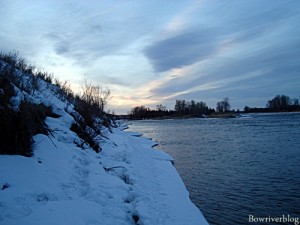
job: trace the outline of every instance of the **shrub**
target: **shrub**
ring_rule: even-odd
[[[38,89],[38,86],[37,77],[33,75],[33,72],[35,68],[34,66],[28,65],[26,64],[25,60],[21,59],[18,59],[17,56],[9,56],[5,58],[6,57],[0,55],[0,60],[2,56],[5,60],[2,60],[8,64],[0,64],[0,75],[5,78],[7,79],[22,91],[24,91],[30,94],[30,93],[34,93],[34,91]],[[27,75],[22,76],[18,73],[17,69],[18,69]]]
[[[32,156],[31,146],[32,142],[32,137],[29,132],[29,129],[26,123],[22,118],[20,113],[16,112],[11,109],[0,109],[0,134],[3,139],[0,144],[0,154],[18,154],[26,156]]]
[[[14,84],[18,86],[20,86],[20,78],[17,76],[16,71],[12,66],[7,64],[7,65],[1,67],[0,73],[1,77],[2,77],[8,80]]]
[[[67,101],[69,104],[74,102],[75,96],[71,88],[71,85],[69,81],[60,82],[59,80],[56,80],[56,86],[58,86],[58,88],[56,94],[58,94],[58,97],[63,101]]]
[[[48,134],[48,130],[45,121],[46,116],[51,115],[51,108],[46,106],[43,104],[36,104],[28,102],[22,102],[18,111],[14,111],[8,107],[2,107],[0,110],[0,137],[3,139],[0,143],[0,154],[17,154],[25,156],[32,156],[32,148],[31,148],[33,141],[32,136],[39,133]]]
[[[73,123],[70,129],[72,131],[76,133],[83,141],[82,143],[77,143],[79,148],[80,147],[83,148],[85,144],[88,144],[92,149],[98,153],[102,150],[101,148],[96,141],[96,137],[99,135],[94,131],[89,129],[89,127],[85,125],[83,121],[81,124]]]
[[[40,79],[44,80],[47,84],[48,88],[54,92],[56,96],[67,103],[67,109],[70,104],[74,104],[75,113],[73,115],[76,123],[72,125],[71,130],[75,132],[84,141],[79,145],[82,147],[87,143],[97,152],[101,152],[101,148],[98,143],[98,139],[101,134],[101,127],[106,125],[109,129],[111,125],[111,119],[105,115],[104,108],[108,101],[110,94],[110,90],[104,89],[98,85],[93,85],[84,80],[83,92],[81,96],[75,96],[67,80],[63,83],[53,77],[53,75],[40,70],[36,70],[35,66],[28,64],[26,60],[19,57],[16,52],[6,54],[0,51],[0,137],[4,139],[0,143],[0,154],[20,154],[26,156],[32,155],[32,136],[38,133],[48,134],[48,129],[45,123],[46,116],[59,117],[52,112],[51,108],[41,104],[35,104],[31,102],[23,101],[18,106],[18,110],[12,108],[11,99],[15,94],[15,86],[22,92],[26,92],[30,95],[34,95],[35,90],[39,89],[44,86],[39,87]]]
[[[101,134],[101,128],[103,125],[109,127],[111,123],[109,118],[105,116],[104,108],[109,98],[110,94],[110,90],[104,90],[101,86],[97,85],[95,86],[85,80],[84,79],[83,93],[81,97],[77,95],[74,99],[74,109],[80,114],[80,118],[74,114],[72,115],[77,123],[72,125],[71,130],[84,140],[84,142],[80,144],[80,148],[87,142],[96,152],[100,152],[101,150],[100,146],[97,143],[97,139]],[[96,118],[101,118],[100,120]]]
[[[54,78],[53,74],[50,74],[46,72],[39,71],[35,73],[35,77],[36,76],[40,78],[46,82],[50,84],[53,84],[53,80]]]
[[[5,62],[15,69],[17,69],[25,73],[30,74],[34,74],[35,69],[36,69],[34,65],[29,64],[24,58],[19,57],[18,52],[13,52],[7,53],[1,52],[0,55],[0,60],[4,61]]]
[[[16,67],[18,59],[18,53],[16,52],[4,53],[6,52],[1,52],[0,55],[0,59],[5,62],[14,67]]]
[[[10,98],[13,96],[15,96],[15,93],[13,85],[11,83],[7,78],[3,77],[0,76],[0,108],[2,108],[10,106]]]

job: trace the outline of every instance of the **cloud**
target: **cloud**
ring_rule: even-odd
[[[221,98],[225,96],[229,96],[239,98],[265,95],[271,97],[276,94],[289,93],[293,96],[297,93],[299,93],[298,89],[300,82],[298,78],[300,67],[300,53],[297,46],[300,46],[300,42],[292,36],[290,39],[283,42],[279,39],[271,42],[267,42],[262,45],[255,40],[244,45],[241,43],[236,43],[224,50],[216,50],[214,57],[207,59],[205,63],[200,63],[187,66],[180,70],[182,73],[178,76],[174,76],[173,71],[168,72],[170,78],[155,83],[158,85],[152,87],[149,91],[153,96],[164,96],[166,100],[168,99],[172,100],[180,98],[185,98],[208,99],[212,97]],[[269,33],[269,38],[273,37],[273,33]]]
[[[111,85],[119,94],[115,94],[121,99],[118,104],[139,104],[154,103],[161,101],[170,101],[175,98],[197,99],[201,100],[222,98],[228,96],[234,98],[256,96],[275,94],[289,94],[294,96],[298,93],[300,64],[299,42],[300,30],[299,25],[300,17],[299,10],[300,2],[296,0],[281,0],[263,1],[259,0],[243,1],[211,1],[185,0],[174,3],[166,1],[123,1],[116,3],[92,0],[87,4],[83,1],[65,0],[61,1],[17,0],[13,1],[2,0],[0,10],[0,41],[2,50],[18,50],[22,56],[58,75],[63,75],[62,79],[73,77],[76,83],[81,74],[87,74],[94,82]]]
[[[179,68],[188,65],[192,64],[200,60],[208,57],[213,54],[216,49],[217,40],[216,36],[216,32],[214,29],[206,28],[207,29],[202,28],[202,29],[187,30],[183,31],[175,36],[157,42],[151,45],[145,49],[145,54],[147,58],[149,58],[157,72],[163,72],[175,68]]]
[[[167,79],[162,78],[148,90],[154,96],[161,96],[166,100],[173,100],[177,98],[204,98],[208,99],[212,97],[219,98],[230,95],[237,99],[239,98],[264,95],[269,96],[280,93],[290,93],[294,96],[300,83],[297,78],[300,68],[300,54],[298,50],[300,43],[298,39],[300,31],[297,25],[299,14],[295,9],[300,5],[295,1],[291,1],[287,4],[277,1],[270,3],[253,1],[252,4],[241,2],[231,3],[219,11],[212,10],[208,17],[218,16],[218,20],[214,19],[213,26],[200,26],[187,27],[178,31],[172,36],[154,42],[144,50],[145,55],[152,64],[154,69]],[[185,72],[178,76],[172,72],[177,68],[181,68]]]
[[[156,72],[163,72],[175,68],[179,68],[190,65],[211,57],[223,42],[230,37],[234,42],[244,43],[255,40],[263,36],[273,32],[281,26],[287,24],[287,19],[295,15],[295,11],[292,6],[279,1],[269,2],[253,1],[245,3],[237,1],[224,6],[221,9],[219,3],[206,3],[206,8],[199,8],[199,11],[190,16],[189,21],[187,17],[178,16],[167,25],[167,30],[171,28],[176,30],[173,35],[165,37],[156,41],[144,49],[144,54],[152,64]],[[294,2],[289,2],[293,5],[297,6],[298,4]],[[201,17],[206,18],[203,22]],[[202,22],[195,23],[197,20]]]
[[[130,3],[123,3],[113,4],[96,1],[92,1],[88,4],[81,1],[75,1],[66,0],[54,2],[50,0],[41,1],[35,0],[29,0],[29,3],[22,1],[10,1],[4,0],[3,7],[0,7],[0,18],[3,23],[1,23],[0,42],[5,43],[9,40],[14,40],[7,44],[12,48],[16,48],[25,57],[27,57],[27,52],[34,50],[36,55],[45,52],[46,55],[55,54],[60,57],[68,58],[69,61],[73,61],[82,67],[89,66],[102,57],[115,54],[145,33],[146,28],[141,28],[133,24],[128,25],[129,15],[121,16],[130,9]]]

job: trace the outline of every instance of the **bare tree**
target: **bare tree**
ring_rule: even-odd
[[[222,100],[223,101],[217,102],[216,111],[219,112],[224,113],[222,112],[227,112],[229,111],[231,106],[229,102],[229,98],[227,97]]]
[[[297,100],[292,101],[290,97],[288,96],[282,95],[278,95],[271,100],[269,100],[266,106],[266,108],[268,108],[272,110],[278,111],[279,110],[285,110],[289,108],[292,104],[292,102],[298,104]]]
[[[88,105],[93,106],[94,109],[102,113],[104,112],[104,109],[108,102],[110,98],[111,93],[109,89],[103,89],[101,85],[92,85],[90,81],[89,83],[85,77],[84,80],[84,84],[82,88],[83,89],[82,98]]]
[[[156,106],[156,110],[159,111],[167,111],[166,106],[164,106],[161,104],[160,104]]]

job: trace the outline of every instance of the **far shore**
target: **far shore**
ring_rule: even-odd
[[[119,115],[111,116],[116,119],[135,120],[161,120],[176,119],[180,120],[181,119],[202,118],[218,118],[222,119],[237,118],[242,117],[242,115],[249,114],[267,114],[286,113],[300,113],[300,111],[278,111],[252,112],[246,112],[243,111],[239,112],[231,112],[219,113],[215,112],[208,115],[203,114],[181,115],[164,116],[150,117],[137,118],[133,118],[129,115]]]

